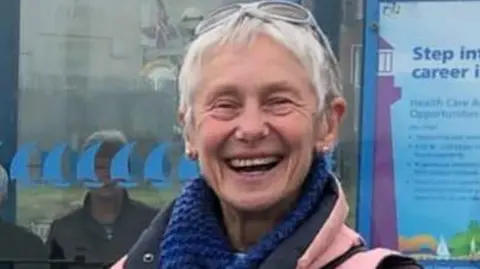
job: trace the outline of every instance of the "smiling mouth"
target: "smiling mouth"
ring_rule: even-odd
[[[247,158],[232,158],[227,160],[226,162],[229,168],[234,171],[238,173],[246,173],[265,172],[269,171],[276,167],[283,159],[283,157],[277,156],[269,156],[271,157]]]

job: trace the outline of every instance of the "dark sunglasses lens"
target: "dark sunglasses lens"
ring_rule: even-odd
[[[197,34],[201,34],[205,30],[210,28],[210,26],[214,25],[220,21],[221,21],[230,16],[240,9],[240,6],[236,5],[232,5],[227,7],[226,7],[216,11],[208,16],[202,21],[197,25],[196,32]]]
[[[267,2],[263,4],[262,4],[259,8],[264,11],[271,14],[282,17],[297,20],[305,20],[309,19],[309,15],[308,13],[304,8],[290,4],[286,3],[271,3]]]

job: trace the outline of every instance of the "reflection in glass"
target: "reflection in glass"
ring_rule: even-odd
[[[119,129],[132,141],[136,142],[132,162],[132,173],[139,181],[143,181],[143,165],[149,153],[161,143],[169,143],[166,159],[157,165],[165,167],[169,188],[160,190],[147,185],[129,190],[130,197],[161,209],[174,198],[183,183],[178,178],[193,171],[179,171],[176,164],[183,162],[183,145],[181,141],[181,132],[176,124],[176,107],[177,103],[176,82],[177,71],[184,51],[184,47],[192,37],[192,30],[201,18],[220,5],[240,0],[138,0],[84,0],[22,0],[21,5],[18,110],[18,140],[19,146],[32,142],[36,143],[28,162],[28,177],[37,184],[35,188],[17,186],[17,223],[32,230],[45,241],[52,222],[81,207],[86,189],[80,184],[72,184],[69,188],[59,189],[45,183],[43,169],[46,157],[50,151],[63,142],[69,147],[62,156],[63,179],[74,182],[76,160],[82,149],[83,141],[93,132],[104,129]],[[350,55],[350,44],[361,43],[361,20],[344,25],[341,55]],[[355,178],[353,159],[345,158],[338,164],[351,174],[341,176],[345,179]],[[344,146],[345,156],[357,156],[350,152],[356,147],[349,144]],[[342,70],[349,70],[349,57],[342,57]],[[346,85],[347,98],[355,92],[352,86]],[[352,142],[352,137],[346,137],[345,141]],[[311,5],[316,1],[302,1]],[[345,18],[353,17],[346,14]]]
[[[194,31],[197,24],[204,18],[204,13],[203,15],[202,11],[195,7],[189,7],[184,10],[184,11],[182,15],[182,19],[181,20],[183,29],[185,30],[184,36],[190,39],[194,37]]]
[[[121,187],[119,183],[127,179],[112,177],[111,164],[117,153],[125,147],[128,143],[126,136],[119,130],[101,130],[90,135],[82,146],[82,151],[89,150],[93,147],[96,151],[92,161],[92,175],[87,175],[86,181],[95,181],[91,188],[86,192],[82,203],[80,207],[53,221],[47,240],[51,259],[67,259],[71,260],[81,256],[88,262],[112,262],[119,258],[131,248],[141,233],[148,225],[156,214],[156,210],[132,198],[127,190]],[[130,164],[126,165],[131,168]]]
[[[201,17],[220,4],[220,0],[197,1],[155,0],[129,1],[125,0],[86,1],[66,0],[21,0],[18,133],[19,148],[29,143],[34,145],[29,153],[25,180],[36,184],[17,184],[17,224],[29,229],[50,244],[52,258],[70,258],[83,252],[92,259],[113,259],[116,253],[88,253],[97,251],[89,245],[87,236],[82,237],[85,244],[76,245],[64,243],[75,234],[84,235],[78,229],[88,229],[108,241],[108,229],[99,228],[68,216],[82,211],[91,199],[84,185],[76,179],[76,163],[83,150],[82,145],[91,133],[106,129],[121,130],[135,145],[131,157],[131,175],[138,183],[136,187],[128,190],[129,199],[142,202],[156,208],[162,208],[175,197],[183,183],[177,178],[186,174],[178,170],[178,165],[183,159],[183,146],[176,121],[176,108],[177,102],[176,83],[177,71],[185,46],[191,38],[192,29]],[[156,165],[162,167],[167,181],[163,189],[154,188],[144,177],[143,167],[148,156],[161,143],[168,144],[165,158]],[[45,164],[51,161],[52,151],[62,148],[61,161],[54,160],[55,166],[62,169],[59,174],[46,173]],[[128,237],[128,242],[133,242],[139,234],[131,229],[123,232],[122,237]],[[59,178],[68,187],[58,188],[49,182]],[[21,246],[22,240],[16,240],[12,245]]]

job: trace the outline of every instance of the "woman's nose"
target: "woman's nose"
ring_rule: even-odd
[[[238,123],[236,132],[235,137],[239,140],[244,142],[251,143],[262,139],[267,136],[268,136],[269,132],[268,124],[266,122],[263,113],[260,108],[255,108],[251,107],[246,109],[238,118]]]

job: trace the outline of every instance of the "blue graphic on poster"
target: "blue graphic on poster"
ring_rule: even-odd
[[[428,268],[480,268],[480,35],[475,34],[480,23],[480,1],[396,1],[396,3],[380,3],[380,17],[377,85],[376,130],[374,185],[374,201],[382,201],[382,205],[374,202],[372,227],[378,226],[378,231],[373,231],[374,245],[376,235],[379,239],[377,243],[398,249],[418,259]]]

